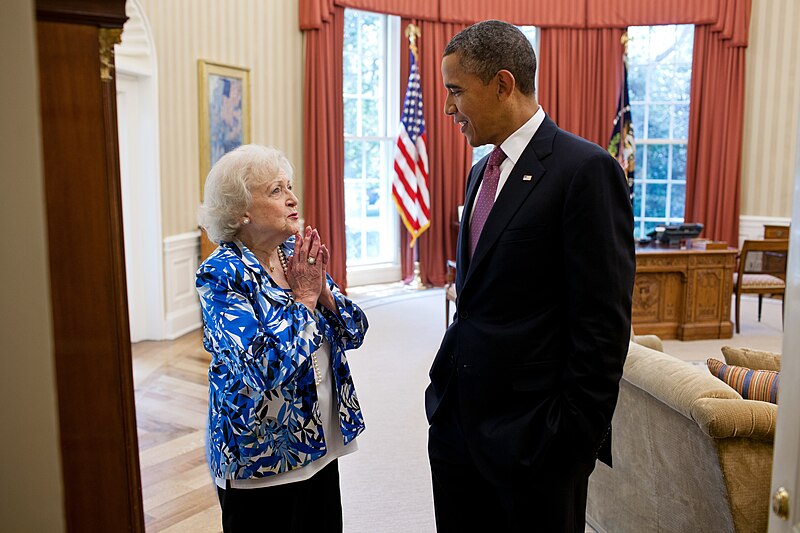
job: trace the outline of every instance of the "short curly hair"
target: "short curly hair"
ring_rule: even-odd
[[[527,96],[533,95],[535,91],[535,75],[537,66],[535,53],[530,42],[520,29],[509,23],[497,20],[486,20],[465,28],[453,37],[445,48],[443,56],[460,53],[460,64],[466,71],[476,75],[486,84],[501,70],[505,69],[512,73],[521,93]]]
[[[281,174],[291,181],[293,173],[291,164],[284,154],[276,148],[253,144],[248,144],[239,147],[222,156],[215,164],[206,178],[203,204],[199,207],[198,222],[207,234],[209,239],[214,243],[225,242],[233,240],[241,225],[242,217],[251,206],[252,198],[251,191],[256,187]]]

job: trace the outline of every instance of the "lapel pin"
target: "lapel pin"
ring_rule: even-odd
[[[523,181],[531,181],[532,179],[532,175],[524,175],[523,177]]]

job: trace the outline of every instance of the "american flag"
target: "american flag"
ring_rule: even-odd
[[[430,225],[430,202],[428,182],[428,156],[420,78],[415,53],[410,51],[410,71],[398,136],[394,161],[395,176],[393,181],[392,190],[393,197],[403,222],[412,237],[411,247],[416,240]]]

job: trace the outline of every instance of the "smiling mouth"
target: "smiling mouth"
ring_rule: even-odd
[[[457,121],[457,123],[460,127],[460,131],[463,133],[465,130],[468,123],[467,121]]]

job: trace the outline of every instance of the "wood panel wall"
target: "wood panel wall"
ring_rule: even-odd
[[[125,19],[124,0],[77,0],[57,2],[48,0],[37,2],[37,25],[44,175],[49,249],[53,332],[67,530],[81,533],[98,532],[144,531],[133,390],[124,261],[116,115],[116,92],[113,79],[101,79],[101,41],[110,29],[121,29]],[[113,55],[105,57],[113,66]]]

